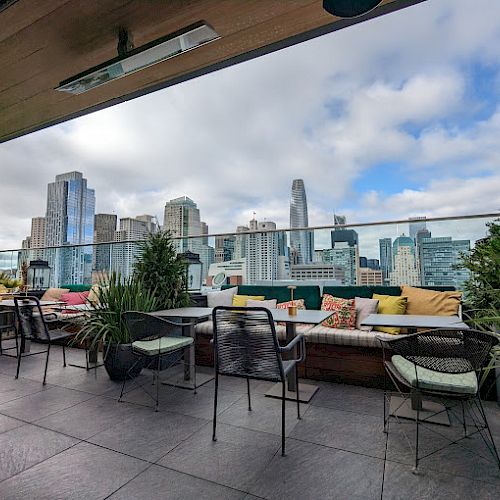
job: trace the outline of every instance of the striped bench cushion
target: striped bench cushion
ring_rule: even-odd
[[[319,325],[305,332],[305,342],[312,343],[358,346],[363,347],[381,347],[380,343],[377,339],[377,335],[383,338],[394,339],[394,335],[386,334],[380,332],[344,329],[338,329],[326,327]]]

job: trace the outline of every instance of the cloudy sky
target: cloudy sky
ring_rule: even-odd
[[[500,3],[489,0],[430,0],[422,4],[182,84],[0,145],[2,190],[0,248],[17,248],[30,229],[31,217],[45,214],[46,186],[60,172],[81,170],[96,193],[98,213],[116,213],[120,217],[149,213],[162,220],[165,201],[185,194],[196,201],[211,232],[231,231],[251,218],[273,220],[281,227],[288,227],[290,189],[293,178],[304,178],[307,192],[310,225],[331,224],[333,211],[347,215],[349,222],[384,220],[420,215],[438,216],[499,211],[500,205]],[[469,237],[478,233],[471,225],[462,225],[456,236]],[[437,236],[445,235],[450,226],[440,226]],[[381,236],[366,233],[366,241]]]

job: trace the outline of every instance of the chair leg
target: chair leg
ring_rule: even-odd
[[[481,399],[478,394],[476,399],[479,403],[479,406],[481,413],[490,441],[492,445],[492,454],[496,460],[498,468],[500,469],[500,457],[497,450],[494,439],[492,435],[491,431],[486,414],[483,407]]]
[[[118,402],[121,402],[124,392],[125,385],[126,383],[127,377],[124,377],[123,384],[122,382],[121,392],[119,397]]]
[[[251,404],[250,384],[250,382],[249,377],[246,377],[247,387],[248,406],[248,411],[252,411]]]
[[[286,378],[282,383],[282,456],[285,456],[285,404],[286,400],[285,396],[286,392]]]
[[[62,345],[63,357],[63,367],[64,367],[68,366],[66,364],[65,345],[64,342]]]
[[[388,433],[387,424],[387,372],[385,366],[384,367],[384,374],[383,401],[383,417],[384,419],[383,432],[387,434]]]
[[[22,355],[21,349],[18,347],[17,338],[16,336],[16,343],[17,361],[17,368],[16,372],[15,379],[18,379],[19,375],[21,361]]]
[[[295,367],[296,389],[296,393],[297,413],[297,418],[301,420],[300,407],[299,386],[298,370],[298,366],[296,362]]]
[[[412,472],[415,474],[418,474],[418,465],[419,457],[418,459],[419,441],[419,431],[420,409],[421,408],[417,407],[416,412],[416,435],[415,456],[415,464],[414,468]]]
[[[464,437],[467,437],[467,427],[465,409],[465,403],[463,400],[461,403],[462,410],[463,426],[464,433]]]
[[[156,374],[156,402],[155,411],[158,412],[159,402],[159,384],[160,386],[159,376],[161,364],[161,357],[162,356],[158,355],[157,369]]]
[[[214,404],[213,425],[213,430],[212,439],[213,441],[217,441],[216,434],[216,429],[217,409],[218,387],[218,374],[216,371],[215,376],[215,383],[214,400]]]
[[[46,384],[46,379],[48,364],[49,360],[51,343],[49,342],[48,344],[46,360],[45,367],[43,382],[43,386],[44,385]]]

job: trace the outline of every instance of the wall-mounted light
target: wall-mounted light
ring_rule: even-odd
[[[141,70],[220,38],[216,31],[210,26],[202,21],[130,51],[126,49],[129,42],[126,32],[120,31],[120,41],[118,46],[119,56],[100,65],[92,68],[61,82],[55,90],[76,95],[92,89]]]
[[[350,18],[359,16],[365,14],[374,8],[382,2],[382,0],[323,0],[323,8],[332,15],[343,18]]]

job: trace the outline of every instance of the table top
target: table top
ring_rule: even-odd
[[[331,315],[332,311],[306,310],[298,310],[296,316],[289,315],[287,309],[270,309],[274,321],[278,321],[292,323],[298,323],[317,324],[323,321]],[[206,307],[184,307],[186,308],[181,308],[157,311],[149,314],[154,316],[163,317],[171,317],[186,319],[199,319],[211,317],[213,309]]]
[[[372,326],[397,327],[406,328],[469,328],[466,324],[462,322],[458,316],[445,316],[423,315],[371,314],[361,321],[361,325]]]
[[[38,301],[40,302],[40,306],[53,306],[57,305],[64,304],[64,302],[58,301]],[[10,300],[4,300],[0,301],[0,306],[11,307],[15,307],[15,303],[14,300],[8,299]],[[24,306],[35,306],[36,302],[34,301],[24,302],[22,298],[18,300],[19,305]]]

